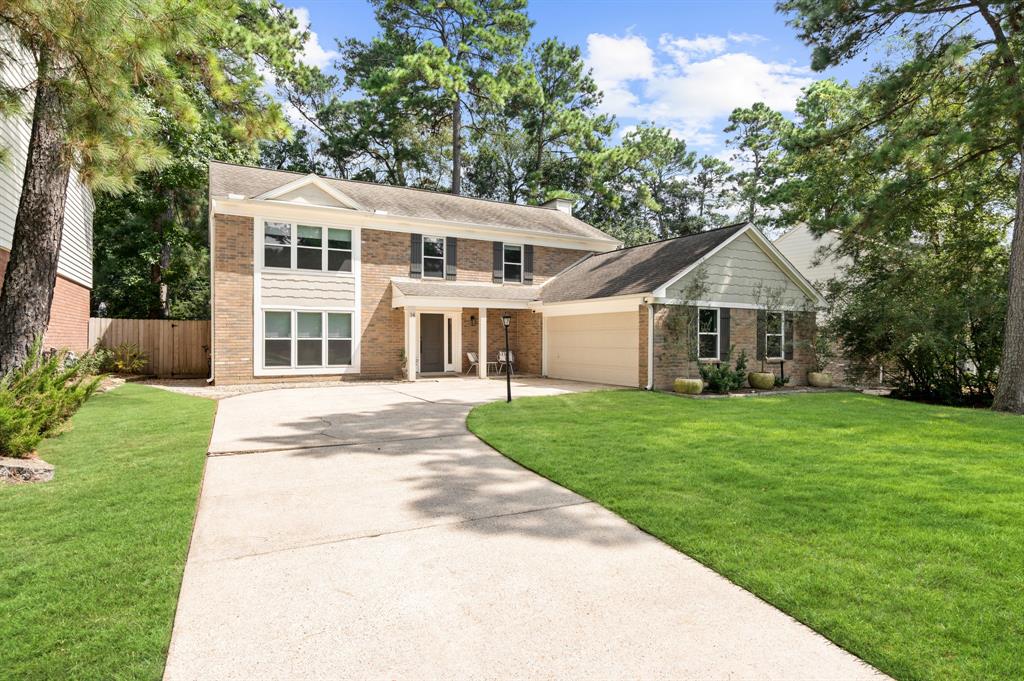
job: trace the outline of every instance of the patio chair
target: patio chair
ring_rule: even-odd
[[[515,359],[514,352],[510,351],[509,350],[507,358],[505,351],[499,351],[498,356],[498,371],[500,374],[503,368],[512,374],[514,374],[514,365]]]
[[[474,367],[478,367],[478,357],[476,353],[472,352],[467,352],[467,358],[469,363],[469,367],[466,372],[467,375],[473,371]]]

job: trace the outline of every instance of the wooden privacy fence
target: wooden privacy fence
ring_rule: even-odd
[[[207,377],[209,373],[210,320],[115,319],[105,318],[89,318],[89,347],[98,346],[111,349],[125,343],[135,343],[146,355],[149,361],[143,372],[161,377]]]

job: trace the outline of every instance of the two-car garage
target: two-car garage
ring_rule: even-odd
[[[545,327],[547,362],[546,374],[553,378],[637,387],[639,380],[639,318],[638,311],[556,316],[545,315],[544,323]]]

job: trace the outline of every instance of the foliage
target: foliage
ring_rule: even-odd
[[[1020,458],[1024,419],[985,411],[931,406],[851,393],[783,394],[757,399],[687,400],[641,391],[602,391],[478,406],[467,417],[470,430],[522,465],[602,505],[789,614],[893,678],[963,681],[1024,678],[1018,623],[1024,619],[1019,566],[1024,563],[1024,470]],[[586,465],[580,465],[580,451],[587,452]]]
[[[811,360],[810,371],[817,372],[824,372],[830,363],[837,357],[837,352],[827,329],[817,323],[810,326],[809,337],[799,342],[807,349]]]
[[[659,361],[670,361],[680,357],[685,358],[685,376],[692,379],[692,366],[698,360],[699,348],[697,328],[699,309],[695,303],[706,298],[708,288],[706,268],[700,267],[691,276],[686,286],[680,294],[681,303],[664,306],[664,349],[659,356]]]
[[[113,354],[110,367],[119,374],[138,374],[145,366],[148,360],[146,353],[136,343],[122,343],[113,349]]]
[[[113,351],[109,349],[101,347],[97,347],[83,355],[76,360],[76,364],[83,375],[95,376],[112,370],[114,357]]]
[[[743,206],[742,218],[768,233],[777,226],[771,206],[770,193],[778,180],[777,169],[783,152],[780,143],[780,138],[790,126],[789,122],[778,112],[771,109],[761,102],[756,102],[751,107],[735,109],[729,117],[729,124],[724,131],[732,135],[725,143],[735,149],[733,159],[738,167],[730,179],[735,183],[738,202]]]
[[[747,365],[748,359],[745,350],[741,350],[735,364],[735,368],[730,368],[727,356],[722,362],[710,364],[701,364],[699,370],[702,378],[707,384],[710,391],[717,393],[727,393],[745,386],[747,378]],[[732,348],[729,353],[731,357]]]
[[[0,584],[4,584],[0,607],[0,637],[7,642],[0,654],[5,677],[23,679],[160,679],[163,671],[194,518],[215,406],[214,401],[131,384],[93,396],[73,418],[73,429],[41,443],[38,455],[56,467],[55,479],[43,484],[10,485],[1,490],[5,518],[0,528]]]
[[[872,148],[865,171],[874,176],[874,190],[858,199],[859,211],[826,211],[818,202],[813,211],[823,219],[811,227],[819,231],[838,225],[845,238],[857,234],[860,241],[893,242],[904,250],[910,242],[945,251],[945,236],[959,232],[959,223],[980,237],[973,249],[984,260],[994,233],[1002,233],[1013,223],[1007,283],[1005,327],[999,362],[1001,369],[994,407],[1024,414],[1024,209],[1024,29],[1020,2],[933,0],[906,2],[894,0],[783,0],[777,7],[788,14],[803,40],[814,47],[813,67],[820,70],[868,54],[882,44],[898,44],[901,53],[888,57],[859,88],[856,116],[842,117],[840,125],[807,139],[807,149],[825,148],[825,159],[837,157],[846,161],[845,146],[858,150],[866,136]],[[922,375],[912,381],[918,386],[932,386],[933,378]],[[945,219],[930,230],[932,211]],[[960,248],[971,248],[969,240],[960,238]],[[807,178],[813,183],[823,176],[816,172]]]
[[[789,383],[791,379],[791,375],[785,375],[781,373],[774,375],[774,385],[777,389],[783,387]]]
[[[58,352],[44,358],[41,349],[42,343],[37,340],[24,364],[0,378],[0,456],[23,457],[31,453],[42,439],[58,432],[63,425],[96,389],[99,379],[89,378],[81,364],[72,362],[68,367],[66,352]]]

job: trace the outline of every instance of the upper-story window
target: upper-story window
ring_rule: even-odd
[[[352,230],[268,221],[264,223],[264,267],[336,272],[352,272]]]
[[[503,246],[503,278],[505,283],[521,283],[523,279],[523,247],[520,245],[504,243]]]
[[[424,277],[441,278],[445,278],[445,239],[442,237],[422,236],[422,273]]]

